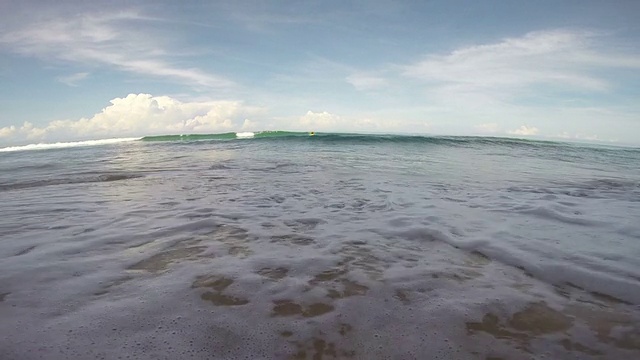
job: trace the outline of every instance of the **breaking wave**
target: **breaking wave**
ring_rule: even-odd
[[[112,139],[90,140],[86,141],[70,142],[43,143],[23,145],[21,146],[15,146],[0,148],[0,152],[28,151],[29,150],[41,150],[78,147],[95,146],[113,144],[118,143],[135,141],[141,138],[110,138]]]

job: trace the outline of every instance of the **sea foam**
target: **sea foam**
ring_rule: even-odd
[[[116,138],[95,140],[91,140],[72,142],[41,143],[24,145],[0,148],[0,152],[28,151],[29,150],[40,150],[55,149],[77,147],[95,146],[113,144],[125,142],[129,142],[138,140],[141,138]]]
[[[255,135],[255,133],[251,132],[239,132],[235,134],[238,139],[244,139],[253,138]]]
[[[640,355],[640,241],[637,153],[626,165],[616,156],[598,158],[584,149],[582,158],[563,159],[562,145],[456,139],[446,142],[346,140],[338,136],[331,141],[302,135],[266,141],[187,141],[141,142],[62,151],[23,152],[0,158],[1,205],[0,212],[0,347],[2,360],[123,358],[278,359],[296,358],[411,359],[515,359],[538,358],[571,359],[633,359]],[[45,168],[31,164],[56,164]]]

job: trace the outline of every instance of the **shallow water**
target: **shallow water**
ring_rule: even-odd
[[[0,153],[0,359],[174,358],[326,359],[431,358],[454,359],[619,359],[640,357],[640,158],[640,150],[478,138],[438,138],[300,136],[216,141],[133,141],[103,145]]]

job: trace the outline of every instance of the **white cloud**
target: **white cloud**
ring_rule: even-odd
[[[349,76],[346,79],[347,82],[354,86],[357,90],[362,91],[375,90],[383,87],[388,83],[385,79],[381,77],[370,75],[362,73],[357,73]]]
[[[19,129],[19,134],[25,137],[30,140],[33,139],[37,139],[42,138],[45,134],[46,133],[45,129],[39,128],[38,128],[31,123],[32,122],[25,121],[23,125]]]
[[[571,134],[567,132],[563,132],[552,137],[552,138],[556,138],[570,140],[579,140],[594,141],[617,142],[617,139],[607,139],[605,140],[600,138],[600,136],[592,134],[587,134],[579,133]]]
[[[500,131],[500,126],[496,123],[486,123],[478,125],[474,127],[476,131],[477,131],[484,134],[492,134],[496,133]]]
[[[78,86],[78,83],[86,78],[90,74],[86,72],[79,72],[81,73],[76,73],[71,75],[58,77],[57,80],[60,82],[73,87]]]
[[[207,73],[198,69],[174,65],[167,59],[169,51],[153,33],[143,31],[146,19],[133,12],[122,12],[98,16],[80,15],[27,24],[20,28],[0,36],[0,44],[19,54],[36,57],[49,61],[54,60],[81,64],[87,67],[108,66],[121,71],[171,80],[191,85],[209,88],[234,86],[232,82],[222,77]]]
[[[254,121],[248,120],[250,119],[245,119],[241,127],[240,126],[240,130],[245,131],[256,131],[260,129],[259,126],[259,124]]]
[[[607,64],[602,57],[593,52],[590,47],[593,33],[563,30],[547,31],[533,32],[519,38],[508,38],[494,44],[465,47],[454,51],[447,55],[432,55],[423,60],[405,67],[403,75],[431,82],[436,85],[453,85],[463,92],[513,91],[540,84],[549,85],[584,91],[603,91],[611,87],[610,83],[591,74],[588,69],[605,65],[610,66],[640,67],[640,63],[629,62],[629,57],[612,54]]]
[[[638,116],[637,106],[629,104],[627,90],[632,89],[626,79],[633,79],[637,74],[629,70],[640,69],[640,53],[603,33],[561,29],[528,33],[520,37],[507,38],[491,43],[461,47],[448,53],[430,54],[415,62],[397,66],[401,75],[420,88],[425,103],[441,112],[429,118],[441,133],[455,132],[468,135],[470,129],[482,134],[542,135],[532,127],[519,128],[522,120],[535,124],[549,134],[572,129],[576,132],[598,133],[603,137],[618,137],[610,125],[613,120],[631,128],[638,128],[638,124],[630,119]],[[623,95],[618,97],[610,96],[617,93]]]
[[[514,130],[509,131],[506,133],[513,135],[528,136],[537,135],[539,132],[538,128],[531,126],[523,125],[518,128]]]
[[[326,112],[315,112],[309,111],[303,116],[299,118],[299,123],[302,127],[306,127],[311,130],[329,130],[334,129],[340,125],[341,121],[340,117],[336,115]]]
[[[182,102],[167,96],[154,96],[147,94],[131,94],[123,98],[116,98],[110,101],[111,104],[98,113],[89,118],[83,118],[76,120],[55,120],[43,127],[37,127],[27,121],[19,128],[13,126],[0,129],[0,135],[5,137],[14,136],[23,139],[39,141],[44,140],[48,141],[66,139],[121,137],[126,136],[141,136],[153,134],[179,133],[219,132],[236,130],[251,123],[246,116],[253,116],[265,113],[263,109],[245,106],[241,102],[233,101],[212,101]]]
[[[17,130],[15,126],[11,125],[13,126],[11,126],[0,128],[0,138],[7,137],[9,137],[15,134],[16,130]]]
[[[248,30],[260,33],[272,33],[275,28],[304,25],[317,23],[321,21],[312,14],[301,15],[292,13],[281,14],[265,12],[261,7],[259,10],[252,6],[244,7],[241,8],[231,12],[230,17]]]
[[[365,132],[400,132],[423,133],[429,129],[429,125],[423,121],[405,121],[388,117],[352,116],[344,117],[326,111],[318,112],[309,111],[300,117],[287,117],[275,118],[267,116],[267,109],[249,106],[237,101],[180,101],[168,96],[154,96],[147,94],[132,94],[111,100],[110,104],[92,116],[78,119],[54,120],[43,126],[37,126],[27,121],[21,126],[11,126],[0,129],[0,137],[9,143],[32,142],[45,142],[132,137],[163,134],[212,133],[240,131],[285,130],[312,131]]]
[[[429,128],[429,124],[425,121],[419,121],[399,120],[389,116],[377,117],[373,117],[361,115],[351,116],[342,116],[331,113],[325,111],[319,112],[308,111],[307,113],[296,120],[291,121],[284,119],[279,120],[281,127],[304,131],[325,131],[348,132],[391,132],[414,133],[425,133]]]
[[[463,116],[471,116],[476,119],[506,115],[503,120],[495,119],[506,127],[514,125],[506,116],[520,115],[527,117],[540,115],[540,111],[553,106],[554,99],[544,97],[556,91],[563,93],[562,98],[569,100],[588,94],[616,91],[620,83],[604,69],[640,69],[640,55],[631,53],[623,53],[614,49],[613,45],[606,44],[604,35],[592,32],[564,30],[534,31],[521,37],[503,39],[495,43],[464,47],[443,55],[429,55],[419,61],[400,67],[403,76],[420,81],[424,87],[427,100],[435,105],[444,106]],[[539,101],[536,105],[528,103],[530,96]]]

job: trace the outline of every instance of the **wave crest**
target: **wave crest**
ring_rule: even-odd
[[[0,152],[13,152],[18,151],[41,150],[54,149],[65,148],[78,147],[93,146],[113,144],[118,143],[125,142],[129,142],[141,139],[139,138],[113,138],[109,139],[92,140],[73,142],[40,143],[36,144],[31,144],[19,146],[14,146],[10,147],[0,148]]]

